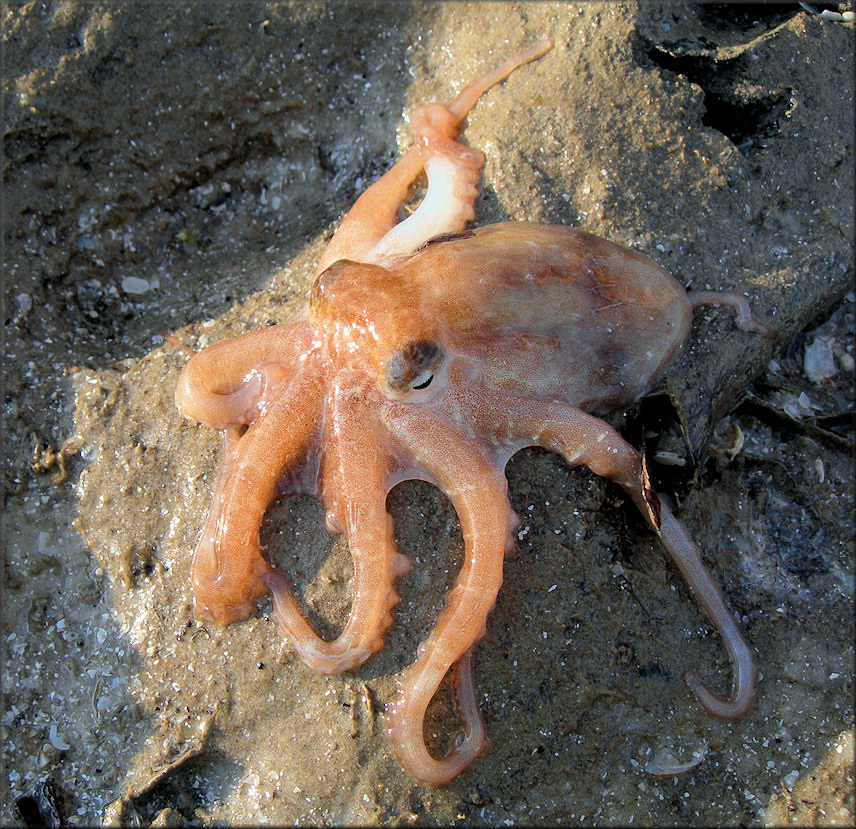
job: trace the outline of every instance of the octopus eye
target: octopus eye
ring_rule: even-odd
[[[427,375],[424,380],[421,380],[421,376],[415,380],[411,385],[412,389],[421,390],[427,388],[433,380],[433,373],[422,373]]]
[[[443,357],[443,350],[437,343],[426,341],[417,341],[408,343],[391,357],[385,367],[385,378],[388,386],[392,391],[403,394],[411,390],[422,390],[429,387],[434,378],[434,374]]]

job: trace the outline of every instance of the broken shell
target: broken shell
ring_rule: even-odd
[[[679,763],[670,749],[666,748],[658,750],[652,759],[645,764],[645,771],[650,774],[658,776],[671,776],[685,773],[701,764],[706,756],[707,750],[706,746],[695,751],[692,756],[692,760],[686,763]]]

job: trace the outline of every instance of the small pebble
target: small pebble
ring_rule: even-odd
[[[788,790],[791,791],[796,783],[799,777],[799,772],[795,770],[787,774],[783,777],[783,781]]]
[[[136,277],[124,277],[121,284],[122,289],[125,293],[138,295],[143,294],[149,291],[151,287],[150,283],[147,280]]]

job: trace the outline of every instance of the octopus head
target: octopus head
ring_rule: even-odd
[[[418,403],[432,396],[445,384],[447,360],[436,322],[408,288],[407,281],[394,272],[376,265],[339,260],[319,275],[311,290],[309,308],[310,321],[325,338],[338,364],[358,373],[369,375],[388,399]]]

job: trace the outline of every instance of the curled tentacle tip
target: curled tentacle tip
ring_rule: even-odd
[[[460,742],[458,742],[458,737],[456,734],[455,751],[466,754],[468,761],[468,767],[473,763],[484,755],[490,747],[491,743],[490,739],[482,733],[475,744],[469,747],[465,746],[468,741],[473,739],[473,736],[462,730],[459,732],[460,738]],[[464,751],[460,752],[463,746]]]
[[[687,684],[694,693],[697,699],[708,715],[725,722],[734,722],[742,718],[751,708],[755,698],[756,690],[754,681],[735,687],[731,698],[724,699],[712,693],[702,682],[703,676],[695,672],[689,672],[685,679]]]

